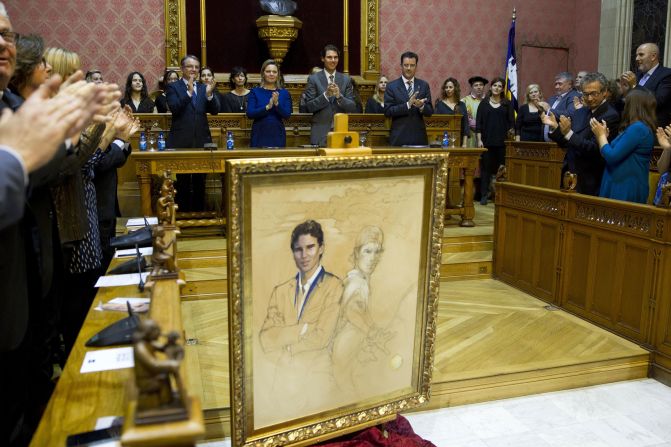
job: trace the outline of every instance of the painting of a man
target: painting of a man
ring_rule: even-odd
[[[330,351],[339,314],[343,289],[342,281],[336,276],[326,271],[321,262],[324,251],[324,235],[321,225],[313,220],[308,220],[295,227],[291,235],[290,245],[293,255],[293,259],[298,270],[295,276],[275,287],[270,298],[265,319],[259,334],[262,349],[275,363],[281,383],[276,383],[275,390],[292,397],[293,405],[299,404],[294,396],[303,396],[309,401],[310,393],[305,393],[306,380],[322,389],[332,383]]]

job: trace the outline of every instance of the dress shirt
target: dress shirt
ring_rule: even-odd
[[[330,73],[325,69],[322,70],[326,78],[327,84],[335,83],[335,78],[337,70],[335,70],[331,73]],[[329,99],[329,97],[326,90],[323,94],[325,98]]]
[[[659,63],[656,65],[644,74],[643,75],[639,81],[637,85],[644,86],[647,81],[653,74],[655,70],[659,67]]]
[[[298,314],[300,318],[301,311],[305,303],[306,298],[311,286],[316,279],[323,268],[320,264],[311,277],[307,279],[306,283],[303,286],[302,281],[302,274],[299,272],[298,284],[301,289],[301,293],[298,298],[300,299],[297,303]]]
[[[412,87],[412,92],[416,91],[415,90],[414,88],[415,86],[415,78],[407,79],[403,76],[400,77],[403,79],[405,90],[408,91],[409,87]],[[409,109],[413,106],[406,102],[408,109]],[[412,94],[407,95],[410,97],[411,95]]]

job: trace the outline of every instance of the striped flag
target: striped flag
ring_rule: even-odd
[[[506,81],[504,91],[506,98],[511,101],[515,111],[518,111],[518,94],[517,71],[515,44],[515,29],[516,11],[514,8],[513,13],[512,20],[508,36],[508,47],[506,61],[506,76],[505,74]]]

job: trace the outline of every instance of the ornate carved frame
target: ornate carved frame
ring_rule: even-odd
[[[379,0],[361,0],[361,71],[360,75],[365,79],[375,81],[379,77],[380,71],[379,26]],[[165,55],[166,67],[179,67],[179,61],[186,53],[186,11],[185,0],[165,0]],[[343,27],[347,28],[347,16]]]
[[[230,198],[228,211],[229,234],[228,241],[229,351],[230,357],[232,446],[239,447],[291,445],[295,446],[312,445],[317,442],[393,419],[396,414],[425,404],[429,399],[435,345],[437,304],[439,295],[441,244],[443,229],[443,213],[446,198],[447,158],[440,154],[424,154],[364,157],[337,157],[256,159],[229,161],[226,165]],[[316,414],[291,416],[267,427],[255,427],[254,391],[263,371],[255,374],[254,351],[257,347],[252,336],[259,328],[252,316],[255,307],[267,302],[251,290],[258,279],[252,278],[252,240],[261,234],[254,228],[251,198],[255,188],[263,187],[273,177],[282,181],[286,188],[295,188],[299,185],[311,184],[311,178],[306,180],[305,175],[319,176],[322,185],[332,181],[339,184],[345,178],[354,182],[372,178],[382,179],[391,176],[422,178],[423,202],[421,240],[417,248],[420,254],[419,271],[409,273],[418,279],[415,305],[414,351],[410,365],[412,376],[411,383],[359,401],[333,403],[331,407]],[[409,212],[384,203],[372,203],[370,207],[386,207],[389,216]],[[256,259],[273,258],[273,253],[255,253]],[[371,366],[370,377],[378,377],[375,368]],[[256,242],[268,248],[262,238]],[[312,379],[306,375],[303,379],[307,382]]]

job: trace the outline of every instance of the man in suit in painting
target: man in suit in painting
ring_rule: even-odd
[[[621,75],[621,84],[630,89],[634,88],[645,89],[649,91],[655,96],[657,103],[657,123],[659,127],[664,127],[671,122],[671,69],[661,65],[659,58],[659,47],[653,43],[644,43],[637,48],[636,55],[636,63],[639,71],[635,74],[629,70]]]
[[[214,95],[215,85],[214,81],[207,83],[197,82],[200,66],[197,56],[187,55],[181,60],[182,78],[178,81],[166,85],[166,98],[168,106],[172,113],[172,126],[166,144],[168,148],[202,148],[207,143],[212,143],[207,114],[218,114],[220,106],[217,96]],[[184,174],[177,176],[177,195],[176,200],[179,204],[182,211],[202,211],[204,208],[205,174]]]
[[[335,71],[339,61],[339,49],[331,44],[325,46],[321,53],[321,59],[324,65],[324,69],[309,76],[304,96],[305,100],[304,106],[306,111],[313,114],[311,125],[311,144],[325,147],[327,134],[333,128],[333,116],[337,113],[357,113],[352,81],[348,75]]]
[[[265,319],[259,334],[259,338],[262,350],[275,365],[275,381],[274,394],[278,401],[290,401],[293,408],[303,407],[321,399],[319,390],[328,396],[327,390],[335,385],[332,379],[331,350],[340,313],[343,285],[341,279],[326,271],[320,262],[324,253],[324,235],[320,224],[313,220],[308,220],[296,226],[292,232],[290,246],[298,272],[288,280],[276,286],[271,295]]]
[[[596,196],[599,192],[604,166],[604,162],[594,135],[588,122],[593,118],[600,122],[605,121],[609,130],[608,140],[610,141],[617,136],[619,123],[619,114],[606,99],[606,89],[608,82],[605,76],[600,73],[589,73],[582,79],[582,93],[585,106],[575,111],[572,117],[564,115],[557,117],[551,113],[541,115],[544,124],[550,127],[550,138],[566,151],[563,172],[569,171],[577,174],[577,192]]]
[[[385,94],[384,105],[385,115],[392,118],[389,141],[392,146],[415,145],[427,145],[428,142],[424,120],[424,116],[431,116],[433,112],[430,89],[428,83],[415,77],[418,60],[418,54],[411,52],[406,52],[401,55],[402,76],[388,84]]]
[[[306,352],[315,351],[327,351],[333,338],[336,323],[338,318],[343,288],[341,280],[336,276],[326,271],[320,262],[324,253],[324,235],[320,224],[313,220],[308,220],[296,226],[292,232],[290,245],[298,272],[293,277],[274,288],[268,307],[267,315],[260,333],[260,341],[265,352],[280,351],[294,357]]]

